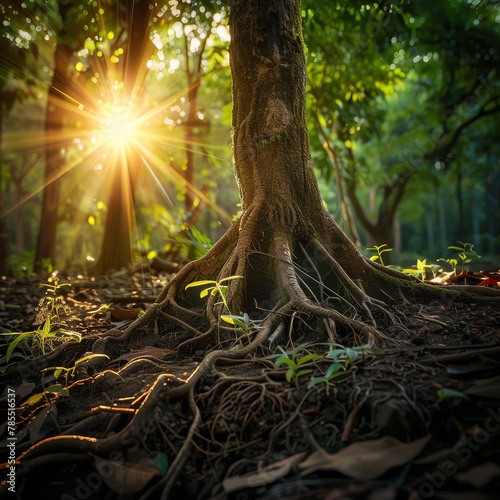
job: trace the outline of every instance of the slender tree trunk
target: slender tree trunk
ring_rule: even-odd
[[[60,91],[66,87],[68,75],[67,70],[68,64],[67,47],[60,43],[56,45],[54,60],[54,73],[51,86],[49,87],[46,113],[45,130],[46,143],[45,150],[45,163],[44,186],[40,224],[35,257],[35,272],[39,273],[42,269],[42,261],[47,258],[55,265],[56,238],[58,221],[58,208],[60,199],[61,181],[60,174],[64,159],[61,153],[61,145],[58,140],[63,127],[63,122],[65,113],[59,103],[61,98]]]
[[[455,164],[456,176],[456,195],[458,211],[458,232],[457,239],[464,242],[469,240],[467,233],[467,226],[465,218],[462,184],[463,180],[463,168],[460,161]]]
[[[185,206],[186,212],[191,212],[193,209],[194,196],[193,192],[195,164],[194,159],[195,155],[194,146],[195,137],[194,130],[197,120],[196,109],[197,111],[197,98],[200,81],[198,80],[191,83],[188,75],[188,91],[187,95],[188,103],[188,115],[185,127],[185,135],[184,135],[186,154],[186,169],[183,174],[186,181],[185,202]],[[189,56],[186,52],[186,58]]]
[[[107,202],[107,211],[102,244],[99,259],[92,271],[101,274],[131,266],[133,261],[132,237],[135,214],[133,200],[141,159],[132,144],[127,144],[119,151],[110,172],[112,178],[111,189]],[[127,16],[126,20],[128,39],[126,58],[123,70],[124,91],[122,104],[129,107],[133,116],[138,112],[137,108],[140,104],[144,90],[144,81],[147,69],[146,63],[153,49],[153,45],[149,39],[149,26],[151,11],[147,5],[133,0],[127,0]]]
[[[4,212],[5,208],[3,202],[4,198],[3,187],[3,180],[2,176],[3,170],[2,166],[3,160],[3,109],[0,109],[0,275],[5,275],[8,270],[7,260],[9,255],[9,243],[7,229],[5,222]]]
[[[134,215],[132,199],[133,195],[130,171],[137,167],[130,163],[132,159],[132,154],[127,155],[123,149],[119,153],[121,157],[112,159],[110,175],[111,179],[105,225],[100,257],[93,271],[102,274],[127,267],[130,267],[133,263],[132,238],[132,222]]]

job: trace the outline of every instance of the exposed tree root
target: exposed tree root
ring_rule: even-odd
[[[108,435],[110,429],[119,425],[121,416],[110,417],[104,437],[90,437],[80,434],[98,416],[93,412],[74,427],[75,434],[52,437],[34,444],[19,457],[22,474],[26,475],[53,460],[68,456],[85,461],[89,455],[105,456],[115,450],[125,449],[132,440],[144,441],[152,431],[149,422],[153,420],[156,409],[182,398],[187,398],[192,416],[190,427],[169,471],[143,498],[167,498],[185,462],[202,420],[194,395],[197,383],[209,374],[220,360],[243,360],[269,342],[277,343],[287,330],[299,331],[305,338],[312,333],[315,340],[374,346],[397,344],[384,330],[404,327],[388,303],[417,298],[442,299],[444,303],[456,300],[498,300],[499,294],[480,288],[468,287],[465,294],[461,288],[440,288],[422,285],[405,276],[369,262],[345,238],[332,220],[324,220],[323,231],[315,231],[311,237],[278,230],[271,239],[256,223],[262,215],[260,207],[247,212],[212,249],[206,256],[185,266],[165,288],[154,305],[124,331],[114,331],[94,342],[91,353],[106,354],[113,358],[142,334],[150,332],[177,350],[179,357],[201,350],[205,353],[197,368],[185,379],[163,372],[161,364],[147,360],[125,367],[123,372],[102,371],[107,361],[103,358],[95,358],[86,363],[86,374],[98,373],[97,377],[81,380],[78,384],[98,383],[100,378],[124,378],[128,369],[159,371],[154,382],[129,407],[133,417],[114,434]],[[209,295],[205,305],[198,297],[200,290],[186,289],[188,284],[201,279],[219,281],[232,276],[243,276],[227,282],[226,300],[230,311],[226,310],[219,295]],[[246,313],[252,318],[247,332],[233,328],[221,320],[221,315]],[[273,437],[275,441],[281,430],[300,414],[300,402],[281,426],[277,426]],[[53,363],[61,350],[41,364]],[[239,347],[229,351],[228,346]]]

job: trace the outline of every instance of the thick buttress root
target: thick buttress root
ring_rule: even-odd
[[[266,219],[264,204],[248,207],[240,218],[204,257],[188,264],[171,280],[148,311],[120,334],[99,339],[93,346],[92,353],[113,355],[111,346],[126,343],[140,332],[150,330],[167,339],[168,346],[176,350],[180,358],[197,351],[211,351],[201,364],[199,371],[205,373],[214,364],[217,357],[228,357],[227,348],[239,343],[238,350],[230,351],[232,357],[244,357],[270,339],[274,340],[296,319],[312,331],[318,332],[318,322],[323,325],[325,340],[350,344],[361,344],[378,347],[398,342],[384,333],[390,327],[406,330],[391,306],[405,300],[440,300],[444,301],[499,300],[499,292],[479,287],[458,290],[424,285],[407,276],[369,261],[360,253],[326,211],[312,230],[290,231],[286,224],[293,216],[283,218],[267,232],[260,227],[260,221]],[[201,280],[210,280],[227,285],[223,302],[219,294],[209,294],[205,303],[198,297],[203,287],[186,289],[189,284]],[[245,334],[221,320],[221,316],[248,315],[248,330]],[[105,362],[102,357],[89,362],[97,372]],[[222,281],[235,276],[240,278]]]

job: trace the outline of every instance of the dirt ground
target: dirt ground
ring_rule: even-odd
[[[170,276],[120,273],[96,280],[80,275],[61,277],[60,283],[70,283],[53,290],[32,278],[0,281],[0,406],[1,498],[122,499],[368,499],[375,500],[436,498],[454,500],[500,499],[500,313],[498,305],[460,304],[452,301],[394,306],[400,324],[385,332],[400,343],[382,351],[329,345],[303,317],[291,322],[290,329],[246,359],[220,359],[210,373],[203,376],[190,396],[174,397],[170,390],[181,386],[207,354],[200,350],[181,359],[174,350],[182,331],[162,335],[162,327],[117,343],[113,356],[101,357],[98,371],[94,359],[82,360],[100,338],[119,334],[152,303]],[[5,334],[38,330],[17,345],[6,360],[8,346],[16,337]],[[337,375],[328,382],[310,378],[325,376],[328,370]],[[226,348],[238,349],[238,339]],[[14,423],[9,411],[16,407]],[[55,314],[48,327],[46,317]],[[277,364],[279,356],[289,359]],[[74,333],[82,335],[78,343]]]

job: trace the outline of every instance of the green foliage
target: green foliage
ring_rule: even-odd
[[[9,255],[6,259],[7,268],[12,272],[15,277],[26,277],[30,276],[33,272],[33,267],[34,253],[33,249],[28,251],[16,252]]]
[[[53,384],[48,387],[44,388],[43,392],[34,394],[21,404],[21,408],[28,408],[44,400],[48,403],[52,402],[60,397],[69,397],[69,390],[65,387],[60,384]]]
[[[252,320],[246,312],[242,315],[221,315],[220,318],[225,322],[238,328],[242,330],[244,334],[248,335],[252,329],[257,329],[261,326],[258,325],[263,321],[259,320]]]
[[[53,375],[56,380],[64,373],[65,379],[65,387],[67,387],[69,378],[73,376],[77,367],[80,364],[99,357],[103,357],[109,360],[109,356],[102,354],[92,354],[83,357],[76,360],[72,367],[68,368],[59,366],[55,367],[49,367],[42,370],[42,373],[46,373],[52,371]]]
[[[304,343],[299,345],[294,349],[290,351],[286,351],[280,346],[278,346],[279,354],[275,354],[267,357],[269,359],[275,359],[275,366],[286,365],[288,368],[285,376],[288,383],[292,383],[293,382],[296,388],[299,389],[299,378],[302,376],[312,372],[313,370],[309,368],[303,369],[304,365],[308,364],[318,358],[318,354],[311,353],[301,354],[312,344],[308,343]]]
[[[325,384],[327,395],[329,391],[331,381],[345,373],[349,366],[351,364],[358,360],[362,353],[373,353],[374,351],[367,346],[347,347],[337,344],[332,344],[326,357],[326,359],[333,360],[327,369],[324,375],[317,377],[312,377],[307,387],[310,388],[317,386],[319,384]]]
[[[469,263],[475,258],[480,259],[481,257],[474,249],[474,245],[470,243],[464,243],[459,241],[459,246],[449,246],[448,249],[457,252],[458,259],[452,258],[447,259],[441,258],[437,259],[437,262],[445,262],[453,268],[451,272],[444,271],[442,267],[436,264],[427,263],[427,259],[417,259],[416,263],[410,268],[403,268],[399,266],[388,266],[401,272],[412,275],[424,282],[428,278],[428,274],[432,274],[432,279],[437,283],[441,283],[453,277],[457,276],[465,269],[465,265]],[[386,244],[366,249],[378,252],[369,259],[373,261],[380,260],[383,266],[382,253],[393,249],[385,249]]]
[[[227,302],[226,297],[228,286],[223,283],[233,280],[238,279],[242,279],[244,276],[229,276],[231,277],[224,278],[218,281],[214,280],[202,280],[190,283],[184,288],[187,289],[193,287],[208,285],[212,285],[203,289],[200,293],[200,298],[206,298],[209,294],[213,296],[218,294],[221,298],[221,302],[219,302],[215,305],[223,304],[225,309],[229,315],[227,318],[231,318],[231,312]]]
[[[458,258],[460,261],[460,271],[463,271],[465,269],[465,265],[471,262],[475,258],[479,259],[482,257],[474,251],[474,245],[470,243],[465,243],[458,241],[461,246],[449,246],[448,249],[457,252]],[[452,260],[457,261],[451,258],[448,262],[452,265]],[[455,265],[455,273],[456,271],[456,263]]]
[[[427,270],[433,270],[435,266],[428,264],[426,259],[421,260],[417,258],[417,263],[412,268],[408,268],[402,269],[402,272],[406,274],[410,274],[418,278],[422,281],[426,279],[427,274]]]
[[[40,285],[47,288],[46,293],[41,299],[37,308],[37,316],[34,324],[40,324],[46,320],[56,320],[60,324],[62,315],[69,315],[71,311],[67,305],[64,298],[60,293],[60,289],[63,287],[71,286],[71,283],[60,283],[57,275],[53,273],[53,276],[48,279],[48,283]]]
[[[377,252],[376,253],[376,254],[370,257],[370,261],[375,261],[379,260],[380,264],[384,265],[383,259],[382,257],[383,253],[390,252],[394,249],[390,248],[383,248],[388,246],[386,245],[388,244],[384,244],[380,245],[375,245],[374,247],[370,247],[365,250]]]
[[[437,391],[438,398],[441,400],[446,399],[463,399],[467,400],[471,399],[468,396],[461,392],[456,390],[446,388],[442,388]]]
[[[6,362],[9,363],[9,362],[14,350],[19,344],[31,341],[32,347],[38,347],[44,355],[46,351],[46,344],[56,340],[64,340],[71,339],[80,342],[81,340],[81,334],[55,328],[48,316],[39,327],[35,330],[27,332],[16,332],[2,333],[0,335],[9,337],[13,335],[14,339],[9,343],[6,353]]]
[[[53,341],[58,341],[72,339],[81,342],[81,334],[70,331],[60,328],[63,324],[60,316],[69,314],[70,310],[64,299],[59,293],[61,288],[67,286],[72,286],[68,283],[60,283],[56,273],[48,280],[48,284],[41,284],[47,288],[46,293],[40,300],[38,307],[36,308],[37,314],[33,325],[40,325],[34,330],[26,332],[9,332],[0,334],[1,336],[14,337],[9,343],[7,349],[5,359],[8,365],[14,351],[19,344],[24,344],[30,342],[32,348],[39,348],[44,355],[46,351],[46,344],[49,343],[51,348]]]

